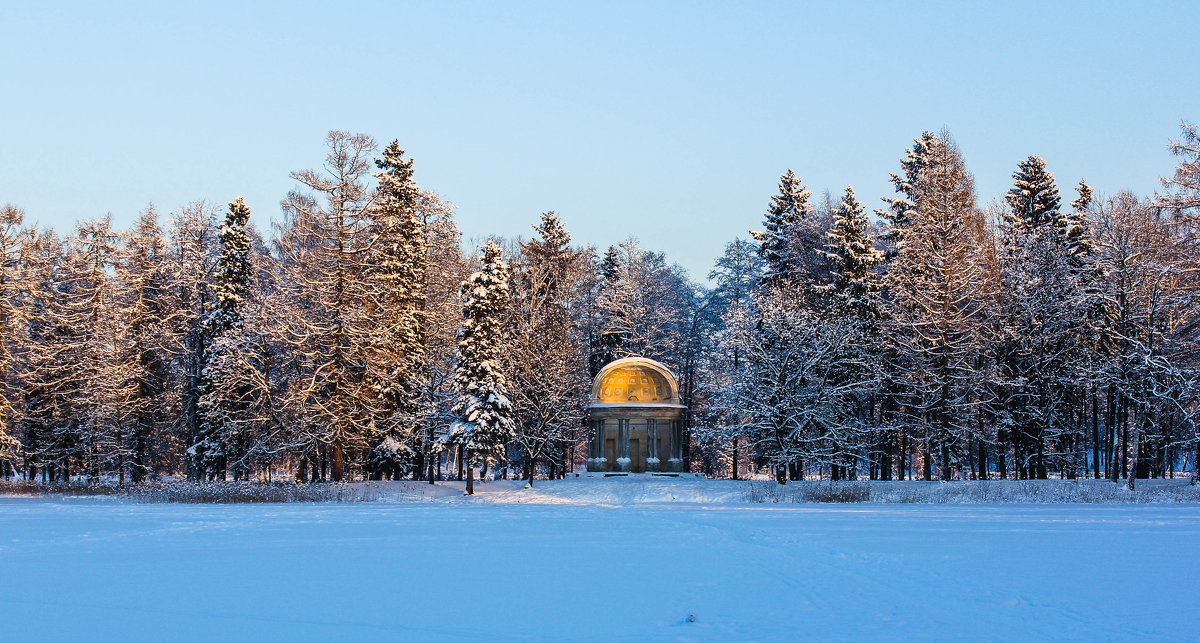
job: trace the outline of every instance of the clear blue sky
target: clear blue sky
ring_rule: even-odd
[[[862,199],[875,208],[905,148],[923,129],[950,128],[977,179],[981,203],[1003,194],[1017,161],[1030,153],[1044,156],[1066,192],[1083,176],[1104,194],[1129,189],[1148,194],[1175,165],[1165,148],[1182,119],[1200,120],[1200,50],[1194,42],[1200,3],[765,3],[349,3],[241,3],[11,3],[0,14],[0,201],[24,206],[31,219],[65,230],[76,220],[111,213],[122,226],[151,201],[164,212],[200,197],[221,204],[243,194],[264,229],[291,183],[288,171],[320,165],[324,132],[332,128],[369,132],[384,143],[396,137],[415,159],[418,182],[457,203],[459,224],[468,236],[525,234],[542,210],[559,210],[577,241],[604,245],[633,234],[703,278],[726,242],[757,225],[780,174],[792,166],[817,193],[853,184]]]

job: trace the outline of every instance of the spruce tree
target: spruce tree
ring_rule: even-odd
[[[876,267],[883,261],[883,253],[875,248],[868,221],[861,203],[857,201],[852,187],[847,186],[842,202],[834,214],[833,224],[827,234],[826,246],[821,252],[829,272],[829,283],[821,289],[833,296],[835,310],[860,318],[874,319],[879,314],[876,296],[878,289]]]
[[[996,380],[1002,384],[1004,398],[1015,402],[1002,411],[1013,428],[1009,435],[1018,464],[1016,473],[1021,477],[1045,478],[1052,463],[1049,458],[1057,458],[1065,475],[1074,476],[1076,459],[1046,453],[1070,454],[1080,441],[1073,412],[1082,390],[1076,385],[1086,359],[1078,353],[1080,336],[1086,325],[1080,323],[1080,315],[1089,315],[1080,282],[1086,228],[1082,212],[1064,213],[1060,211],[1061,200],[1053,178],[1041,157],[1031,156],[1020,163],[1006,198],[1010,208],[1001,227],[1003,239],[1000,256],[1001,280],[1004,287],[998,310],[1002,323],[1003,349]],[[1091,189],[1081,183],[1081,198],[1076,200],[1075,207],[1086,207]]]
[[[480,270],[472,274],[461,286],[464,321],[459,333],[458,356],[455,379],[458,398],[453,410],[457,418],[445,439],[446,444],[462,445],[466,454],[467,466],[466,495],[474,494],[472,458],[479,457],[486,463],[496,456],[503,456],[504,446],[515,437],[515,426],[505,378],[499,365],[503,328],[503,317],[509,302],[508,268],[501,256],[501,247],[490,239],[483,250]]]
[[[598,302],[592,309],[596,314],[592,320],[591,327],[589,366],[590,375],[594,377],[606,364],[626,354],[629,338],[624,330],[629,324],[623,320],[613,320],[611,311],[606,311]],[[621,255],[616,245],[611,245],[606,249],[597,269],[598,277],[595,295],[597,302],[608,299],[611,290],[619,287],[621,279]]]
[[[1048,225],[1061,227],[1062,223],[1059,210],[1061,200],[1052,173],[1047,171],[1045,161],[1040,157],[1031,155],[1019,163],[1018,169],[1013,175],[1014,185],[1005,196],[1011,210],[1008,223],[1020,231],[1036,229]]]
[[[412,464],[413,453],[420,455],[413,473],[424,474],[424,461],[431,453],[421,432],[413,431],[419,420],[422,382],[428,369],[425,351],[425,300],[427,288],[425,226],[417,211],[421,191],[413,179],[413,160],[404,158],[405,153],[394,140],[375,161],[379,186],[374,207],[368,211],[370,239],[369,264],[364,272],[370,301],[374,310],[369,333],[369,374],[378,398],[370,445],[369,465],[372,478],[397,477]]]
[[[1081,262],[1083,257],[1091,254],[1093,250],[1087,223],[1087,214],[1094,200],[1094,194],[1092,189],[1082,178],[1077,187],[1078,197],[1071,202],[1072,212],[1064,213],[1060,218],[1059,236],[1066,242],[1068,252],[1073,258],[1077,267]]]
[[[251,242],[248,227],[250,210],[241,196],[231,202],[219,230],[220,253],[216,262],[210,309],[202,322],[205,349],[201,370],[200,399],[198,405],[200,433],[199,438],[190,450],[199,478],[224,477],[226,467],[233,463],[235,479],[243,479],[247,472],[244,460],[248,436],[240,435],[247,428],[245,414],[249,403],[250,389],[235,376],[233,366],[236,361],[237,342],[230,336],[242,328],[245,307],[253,289]],[[234,463],[227,462],[232,455]]]
[[[798,246],[801,235],[801,225],[812,216],[812,207],[809,201],[812,193],[803,186],[801,179],[795,175],[791,168],[780,179],[778,194],[772,196],[761,232],[753,229],[750,233],[759,245],[759,253],[765,264],[764,283],[771,287],[778,287],[788,283],[796,283],[803,266],[804,259]]]
[[[540,225],[532,226],[539,236],[521,244],[520,262],[514,266],[509,325],[511,329],[502,360],[509,381],[517,430],[515,443],[521,450],[525,477],[531,486],[538,461],[548,461],[552,474],[568,470],[577,432],[582,425],[582,412],[587,388],[586,351],[571,314],[570,304],[584,272],[585,263],[582,254],[570,248],[571,237],[556,212],[542,214]]]
[[[876,210],[876,214],[887,224],[882,240],[888,248],[888,256],[894,255],[902,246],[912,220],[916,213],[916,188],[923,170],[928,164],[928,155],[937,143],[937,135],[926,131],[913,140],[913,145],[907,149],[901,163],[901,174],[891,173],[889,180],[894,185],[894,191],[901,196],[886,197],[882,200],[888,205],[885,209]]]

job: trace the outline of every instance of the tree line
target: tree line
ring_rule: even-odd
[[[784,175],[753,246],[735,241],[714,276],[726,303],[714,356],[722,365],[702,440],[720,447],[735,476],[741,459],[772,467],[780,481],[815,474],[837,479],[954,479],[1078,477],[1129,479],[1173,475],[1187,460],[1196,461],[1197,238],[1195,227],[1200,181],[1197,129],[1185,124],[1183,138],[1170,146],[1181,161],[1164,194],[1145,199],[1126,192],[1102,199],[1081,179],[1068,203],[1043,159],[1032,155],[1018,163],[1005,198],[980,207],[963,154],[947,131],[917,136],[890,180],[896,189],[872,222],[849,186],[836,204],[814,207],[810,193],[791,171]]]
[[[1100,197],[1082,180],[1067,203],[1041,157],[1019,162],[1005,198],[980,207],[964,157],[948,132],[921,134],[890,177],[896,193],[871,217],[852,189],[816,200],[791,169],[782,176],[760,229],[727,245],[704,285],[633,238],[605,249],[575,244],[557,212],[542,214],[529,238],[493,238],[466,252],[449,203],[415,183],[413,162],[395,141],[381,149],[370,135],[331,131],[322,169],[291,172],[296,182],[268,236],[257,232],[242,198],[221,209],[200,201],[172,211],[164,223],[150,206],[123,232],[107,216],[80,222],[68,234],[25,224],[23,211],[9,204],[0,213],[0,465],[3,475],[62,482],[77,477],[139,482],[156,475],[184,475],[195,480],[421,479],[564,476],[586,457],[585,405],[592,377],[611,360],[636,354],[663,361],[678,374],[689,438],[684,456],[696,471],[730,477],[769,470],[782,482],[815,476],[839,479],[1108,477],[1115,479],[1173,475],[1200,456],[1196,429],[1196,215],[1200,210],[1200,133],[1187,124],[1171,148],[1181,161],[1160,195]]]

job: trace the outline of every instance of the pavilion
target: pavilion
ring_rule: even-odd
[[[682,418],[686,406],[682,404],[674,374],[662,363],[642,357],[628,357],[613,361],[602,368],[594,380],[587,408],[591,439],[587,464],[588,471],[625,471],[639,473],[647,471],[684,471]]]

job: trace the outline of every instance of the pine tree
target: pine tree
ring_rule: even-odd
[[[471,275],[461,286],[464,321],[459,333],[458,360],[455,376],[458,400],[453,410],[457,418],[445,439],[446,444],[462,445],[466,454],[468,472],[466,494],[474,494],[472,458],[481,457],[485,463],[503,454],[503,447],[516,436],[512,405],[508,396],[506,381],[499,367],[499,352],[502,346],[502,324],[509,297],[508,268],[501,256],[501,247],[493,241],[489,241],[483,250],[480,270]]]

